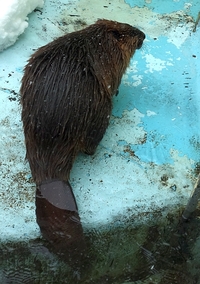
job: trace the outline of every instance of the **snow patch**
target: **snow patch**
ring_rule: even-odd
[[[0,1],[0,51],[1,51],[6,48],[15,43],[19,35],[21,35],[28,26],[28,20],[27,15],[33,11],[36,7],[42,7],[44,3],[44,0],[8,0],[4,1]]]

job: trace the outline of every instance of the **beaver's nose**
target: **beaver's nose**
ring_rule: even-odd
[[[146,38],[145,34],[141,31],[141,33],[144,41],[145,37]]]
[[[140,33],[138,35],[138,40],[137,49],[140,49],[142,46],[144,40],[146,36],[145,35],[141,30]]]

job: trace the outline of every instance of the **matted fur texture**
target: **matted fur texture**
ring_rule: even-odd
[[[79,151],[92,155],[103,136],[109,123],[112,105],[112,96],[115,95],[119,86],[122,76],[126,69],[135,50],[141,47],[145,36],[143,32],[127,24],[106,20],[98,20],[96,23],[82,30],[67,34],[40,48],[34,53],[26,65],[21,88],[22,116],[27,154],[25,154],[30,164],[32,175],[36,183],[39,184],[45,180],[58,179],[68,181],[74,159]]]

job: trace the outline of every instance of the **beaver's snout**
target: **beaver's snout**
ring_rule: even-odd
[[[137,49],[140,49],[142,46],[144,40],[146,36],[145,35],[142,31],[138,30],[139,31],[138,36],[138,40]]]
[[[134,42],[135,44],[135,39],[137,39],[136,46],[136,47],[134,48],[139,49],[142,47],[143,42],[145,38],[145,36],[144,32],[143,32],[139,29],[135,27],[132,27],[132,29],[130,33],[130,35],[133,39],[134,37]]]

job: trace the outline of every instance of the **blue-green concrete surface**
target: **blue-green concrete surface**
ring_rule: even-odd
[[[180,0],[176,1],[172,0],[164,0],[166,1],[160,0],[145,0],[147,1],[141,0],[126,0],[124,1],[132,7],[133,7],[137,5],[139,7],[146,7],[153,10],[155,12],[161,14],[166,14],[181,10],[182,12],[182,10],[186,12],[190,15],[196,18],[200,8],[200,2],[197,0],[189,0],[191,1],[184,0]]]

